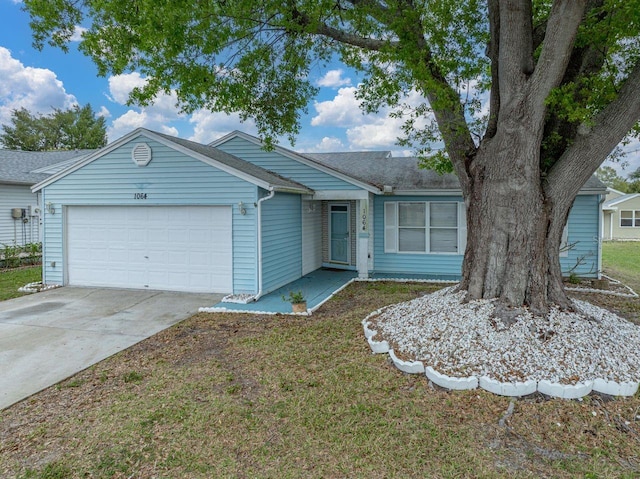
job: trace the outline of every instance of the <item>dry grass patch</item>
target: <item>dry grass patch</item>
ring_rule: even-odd
[[[362,478],[425,477],[638,477],[640,442],[640,397],[606,402],[595,396],[582,401],[546,400],[539,395],[516,401],[512,414],[506,414],[511,400],[480,391],[448,392],[430,386],[424,376],[408,376],[391,367],[386,355],[372,355],[362,334],[361,319],[372,310],[391,303],[407,300],[438,288],[424,284],[356,283],[347,288],[310,318],[224,314],[200,314],[0,413],[0,477],[30,478],[87,477],[104,478],[199,477]]]

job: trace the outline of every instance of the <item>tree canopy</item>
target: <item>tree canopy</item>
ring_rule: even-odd
[[[30,151],[69,150],[74,149],[95,149],[106,145],[107,140],[105,118],[97,118],[91,106],[88,104],[83,107],[77,106],[67,110],[56,109],[48,115],[33,114],[24,108],[12,111],[11,124],[2,126],[0,141],[5,148]]]

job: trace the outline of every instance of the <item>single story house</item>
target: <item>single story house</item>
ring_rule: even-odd
[[[640,240],[640,193],[627,194],[611,188],[607,188],[606,200],[602,204],[603,217],[602,232],[602,240]]]
[[[39,193],[31,192],[31,187],[47,178],[52,174],[66,167],[70,164],[94,150],[37,152],[0,149],[0,245],[22,245],[41,241],[40,230],[40,206]]]
[[[41,194],[44,214],[43,281],[48,284],[115,287],[242,294],[259,297],[321,267],[356,271],[360,277],[417,277],[441,279],[459,279],[466,239],[465,208],[456,177],[419,169],[415,158],[394,158],[387,152],[303,154],[279,147],[266,152],[258,138],[236,131],[206,146],[144,129],[138,129],[33,187]],[[573,246],[563,253],[562,266],[584,276],[596,277],[599,271],[600,199],[606,190],[595,178],[584,187],[576,200],[569,219],[567,241]]]

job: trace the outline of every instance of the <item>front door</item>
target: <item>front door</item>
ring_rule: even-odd
[[[330,249],[329,254],[330,258],[330,262],[348,264],[350,263],[350,238],[349,229],[350,219],[349,204],[330,204],[329,232],[330,240]]]

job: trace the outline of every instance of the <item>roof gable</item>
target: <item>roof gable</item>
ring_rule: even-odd
[[[603,203],[603,209],[617,209],[616,206],[627,201],[640,197],[640,193],[634,193],[632,194],[624,194],[621,196],[608,200]]]
[[[77,163],[45,180],[33,187],[33,191],[37,191],[95,161],[114,150],[123,146],[135,139],[143,137],[156,141],[174,150],[178,151],[262,188],[269,190],[306,194],[313,192],[305,186],[275,174],[227,153],[212,147],[174,137],[142,128],[138,128],[132,132],[93,154],[88,156],[82,161]]]
[[[276,145],[271,152],[276,154],[336,179],[349,185],[350,189],[354,187],[368,191],[375,194],[380,194],[381,191],[378,184],[368,182],[338,170],[334,168],[330,165],[317,160],[309,155],[298,153],[288,149]],[[245,142],[263,151],[267,156],[270,152],[264,150],[264,145],[258,138],[240,131],[234,131],[208,145],[218,148],[223,148],[239,141]],[[298,178],[298,181],[307,184],[307,181]],[[286,176],[291,177],[288,173],[282,172],[278,172]],[[309,185],[315,189],[322,189],[313,186],[315,185]],[[251,161],[247,157],[247,161]]]

